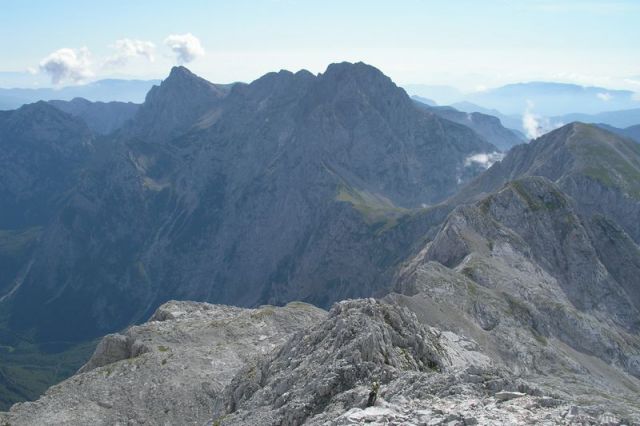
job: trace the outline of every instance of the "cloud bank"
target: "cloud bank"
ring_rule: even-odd
[[[174,34],[170,35],[165,39],[164,44],[168,46],[175,54],[177,62],[182,64],[191,62],[199,57],[203,56],[205,53],[204,49],[201,44],[199,39],[189,32],[185,34]]]
[[[109,67],[124,66],[131,58],[142,57],[153,63],[154,59],[154,55],[155,47],[154,42],[125,38],[117,40],[113,45],[109,46],[117,52],[114,55],[108,58],[105,62],[104,66]]]
[[[89,50],[85,47],[79,49],[65,48],[54,51],[42,60],[39,65],[39,69],[49,75],[53,84],[57,85],[64,81],[78,82],[90,77],[94,74],[90,70],[91,63]]]
[[[143,58],[150,62],[155,61],[155,45],[152,41],[125,38],[114,41],[109,47],[115,52],[110,56],[98,58],[94,66],[89,48],[83,47],[79,49],[71,48],[60,48],[42,59],[37,70],[33,69],[29,72],[42,71],[50,77],[53,84],[58,85],[65,82],[77,83],[94,76],[93,68],[99,70],[116,68],[126,66],[133,58]],[[184,34],[171,34],[164,40],[164,44],[174,53],[176,62],[183,64],[191,62],[204,55],[205,51],[199,39],[189,32]]]

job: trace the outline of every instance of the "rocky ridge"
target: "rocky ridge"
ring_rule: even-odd
[[[411,308],[391,300],[360,299],[339,302],[328,313],[305,304],[295,303],[279,308],[245,309],[191,302],[170,302],[162,306],[146,324],[133,327],[122,334],[105,337],[90,362],[76,375],[51,389],[36,402],[17,404],[7,413],[0,414],[0,424],[24,425],[91,424],[178,424],[241,425],[254,424],[277,425],[320,424],[340,425],[361,424],[520,424],[638,424],[640,413],[630,405],[626,417],[616,412],[617,407],[590,404],[571,394],[572,384],[560,386],[528,381],[497,359],[492,359],[476,341],[426,324]],[[366,407],[373,381],[381,384],[374,406]]]
[[[463,112],[449,106],[425,106],[426,110],[440,117],[460,124],[469,127],[486,140],[494,145],[501,151],[506,152],[514,146],[526,142],[526,138],[517,131],[504,127],[499,118],[494,116],[477,112]]]
[[[69,101],[59,100],[52,100],[48,102],[57,108],[75,117],[81,118],[94,133],[98,135],[106,135],[123,127],[128,120],[132,119],[138,110],[140,105],[130,102],[92,102],[82,98],[75,98]]]

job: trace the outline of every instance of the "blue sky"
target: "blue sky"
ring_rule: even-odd
[[[173,64],[182,61],[195,72],[215,82],[250,81],[271,70],[305,68],[315,72],[322,72],[330,62],[362,60],[378,67],[399,83],[448,84],[471,91],[517,81],[550,80],[640,90],[640,1],[564,0],[450,0],[446,1],[412,0],[383,1],[343,0],[304,1],[300,0],[168,1],[86,1],[2,0],[0,19],[0,87],[14,84],[51,85],[51,67],[48,74],[42,63],[60,60],[60,55],[49,56],[66,47],[79,57],[81,72],[74,74],[59,74],[59,84],[76,84],[93,79],[115,76],[145,78],[163,78]],[[180,37],[171,44],[167,37],[190,34],[198,40],[201,50],[185,52],[191,46]],[[122,39],[149,47],[148,51],[124,54]]]

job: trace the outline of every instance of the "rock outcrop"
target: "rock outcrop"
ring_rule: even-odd
[[[247,309],[193,302],[168,302],[160,307],[147,323],[129,328],[121,334],[106,336],[98,346],[94,355],[78,374],[53,387],[38,400],[14,405],[9,413],[0,414],[0,424],[23,425],[41,425],[188,424],[201,425],[211,417],[214,404],[237,371],[258,354],[269,353],[282,344],[294,333],[314,326],[326,318],[326,312],[305,303],[293,303],[283,307],[266,306],[256,309]]]

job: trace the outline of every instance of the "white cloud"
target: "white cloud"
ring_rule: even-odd
[[[523,116],[522,117],[522,125],[526,132],[526,136],[530,139],[535,139],[557,128],[561,127],[565,123],[558,122],[554,123],[549,118],[533,113],[534,103],[528,100],[527,103],[527,107]]]
[[[177,63],[188,63],[205,54],[204,48],[202,46],[199,39],[189,32],[185,34],[174,34],[170,35],[165,39],[164,44],[168,46],[173,51],[176,56]]]
[[[609,93],[604,92],[606,93],[597,93],[597,98],[605,102],[609,102],[612,98],[612,95]]]
[[[58,84],[65,81],[79,82],[93,75],[90,69],[91,63],[89,50],[85,47],[79,49],[65,48],[60,49],[53,52],[43,59],[39,64],[39,68],[50,76],[53,84]]]
[[[530,139],[534,139],[540,136],[540,127],[539,123],[540,117],[532,112],[534,105],[532,101],[527,101],[527,107],[524,114],[522,118],[522,125],[526,132],[526,136]]]
[[[141,57],[146,58],[149,62],[154,62],[154,56],[155,44],[149,41],[136,40],[125,38],[117,40],[110,47],[116,51],[116,53],[107,59],[104,65],[108,67],[121,66],[126,64],[130,58]]]
[[[504,154],[499,152],[493,152],[489,153],[474,154],[470,156],[465,159],[464,164],[465,167],[469,167],[473,164],[477,164],[486,169],[487,169],[496,162],[500,161],[504,158]]]

